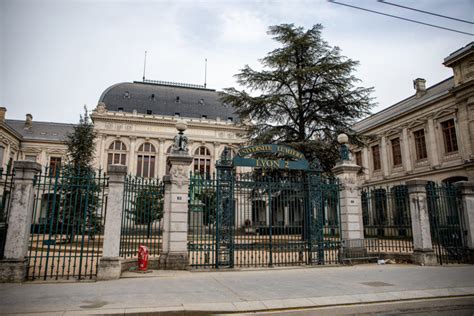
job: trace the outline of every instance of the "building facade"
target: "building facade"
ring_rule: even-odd
[[[226,147],[233,152],[244,142],[240,135],[244,132],[244,127],[234,113],[233,108],[220,102],[218,92],[203,86],[153,81],[120,83],[107,88],[100,97],[98,104],[91,116],[97,136],[95,168],[106,169],[109,164],[127,165],[129,173],[148,178],[160,178],[166,173],[166,156],[170,152],[176,132],[175,124],[179,121],[185,121],[187,125],[188,148],[190,153],[194,158],[192,171],[211,174],[215,171],[215,164]],[[32,115],[27,114],[25,121],[6,119],[6,108],[1,108],[0,113],[0,160],[4,168],[13,160],[32,160],[53,168],[65,160],[66,149],[64,142],[66,135],[73,131],[73,125],[57,123],[33,121]]]
[[[424,79],[419,78],[414,81],[415,94],[358,122],[353,127],[356,132],[372,137],[365,147],[352,149],[354,162],[361,166],[358,178],[362,185],[389,185],[402,184],[411,179],[417,178],[440,182],[454,182],[462,180],[474,181],[474,43],[470,43],[445,58],[444,65],[453,69],[453,76],[428,88]],[[247,141],[242,137],[246,125],[240,122],[232,107],[221,102],[217,91],[204,86],[145,80],[140,82],[114,84],[105,90],[91,115],[97,135],[95,167],[105,169],[111,163],[126,165],[129,173],[143,177],[160,178],[166,173],[166,156],[170,151],[176,131],[175,124],[179,121],[185,121],[188,127],[185,133],[189,140],[189,152],[194,157],[192,171],[211,174],[215,171],[215,164],[226,147],[234,152]],[[36,122],[29,113],[24,121],[6,119],[6,108],[0,108],[0,163],[4,169],[13,160],[33,160],[52,169],[64,162],[66,149],[64,142],[66,135],[74,130],[72,124]]]
[[[453,69],[453,76],[428,88],[424,79],[419,78],[414,80],[415,94],[400,102],[360,121],[354,125],[354,130],[372,138],[363,148],[353,148],[353,161],[362,167],[358,177],[361,184],[369,186],[403,184],[408,180],[416,178],[438,182],[474,181],[474,42],[471,43],[446,57],[443,64]]]

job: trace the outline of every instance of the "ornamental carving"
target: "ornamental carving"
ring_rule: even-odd
[[[187,183],[188,179],[188,174],[187,176],[186,168],[180,165],[175,165],[177,166],[172,166],[170,171],[171,179],[171,183],[176,184],[181,189],[183,185]]]
[[[96,112],[99,114],[103,114],[107,111],[105,103],[101,102],[97,105],[96,110]]]

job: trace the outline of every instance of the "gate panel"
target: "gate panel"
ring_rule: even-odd
[[[306,263],[306,245],[304,229],[304,223],[306,194],[305,185],[302,179],[290,178],[273,178],[249,173],[236,176],[234,193],[236,209],[235,214],[235,236],[234,249],[235,265],[241,267],[255,267],[297,265]]]
[[[469,263],[468,253],[469,254],[466,244],[465,227],[464,219],[461,215],[461,198],[459,190],[454,186],[450,184],[437,185],[431,181],[426,187],[427,193],[428,211],[430,219],[431,233],[433,248],[440,264],[459,263]]]
[[[192,267],[211,268],[216,268],[216,226],[217,204],[217,183],[216,179],[209,176],[197,173],[198,174],[191,174],[190,178],[188,208],[188,249],[189,263]]]
[[[8,222],[10,207],[10,203],[11,193],[13,186],[13,171],[10,163],[5,170],[0,169],[0,258],[3,258],[7,232],[8,226]]]
[[[379,253],[379,252],[397,255],[410,255],[413,251],[413,240],[411,216],[409,207],[408,190],[406,185],[398,185],[391,187],[366,188],[362,191],[361,196],[364,230],[364,235],[366,242],[367,251],[371,253]],[[376,238],[374,241],[369,238]]]
[[[164,187],[163,183],[157,179],[148,179],[132,176],[127,176],[124,185],[124,191],[120,246],[120,256],[124,258],[135,258],[138,254],[138,249],[140,245],[146,245],[149,251],[149,255],[153,257],[159,255],[162,248],[162,224],[164,196]]]
[[[98,258],[101,256],[103,239],[103,230],[106,200],[105,189],[107,182],[104,174],[100,171],[81,170],[69,168],[50,170],[46,169],[35,178],[35,200],[29,245],[27,276],[28,280],[55,278],[75,278],[79,279],[92,278],[97,275]]]
[[[336,179],[323,177],[318,174],[311,174],[309,177],[310,185],[309,190],[310,194],[308,218],[311,225],[308,229],[310,238],[308,245],[309,259],[309,264],[338,264],[341,262],[340,253],[341,244],[340,223],[339,194],[339,185]]]

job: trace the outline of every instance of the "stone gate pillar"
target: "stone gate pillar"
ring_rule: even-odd
[[[463,181],[455,184],[456,187],[460,190],[461,194],[461,214],[464,225],[466,232],[466,238],[467,246],[469,250],[469,255],[470,262],[474,261],[474,181]]]
[[[124,183],[127,172],[127,167],[123,165],[109,165],[108,167],[107,174],[109,178],[109,187],[107,201],[107,206],[105,219],[103,252],[99,262],[97,279],[102,280],[116,279],[120,278],[121,272],[121,260],[119,254],[121,230],[124,187]]]
[[[33,209],[34,209],[34,178],[41,170],[41,165],[32,161],[14,161],[14,167],[13,187],[11,192],[10,209],[5,247],[4,250],[4,257],[0,262],[0,282],[19,282],[23,281],[26,275],[26,267],[27,263],[25,258],[28,252],[28,241],[30,234]]]
[[[411,216],[414,252],[413,255],[413,261],[421,265],[437,265],[437,259],[432,247],[432,243],[427,198],[426,187],[427,181],[423,180],[418,180],[410,180],[406,182],[408,193],[409,203]]]
[[[360,189],[357,184],[357,174],[361,167],[353,163],[349,158],[348,149],[346,144],[348,141],[348,136],[344,134],[338,135],[338,141],[341,145],[341,159],[332,170],[338,179],[341,187],[340,192],[340,220],[342,239],[348,240],[353,239],[363,239],[364,235],[362,215],[361,196]]]
[[[188,224],[188,199],[190,166],[194,158],[189,155],[187,147],[187,137],[182,134],[187,128],[186,124],[181,121],[176,124],[179,134],[175,137],[173,147],[171,153],[167,158],[168,173],[164,176],[163,181],[165,186],[164,201],[163,229],[162,244],[163,248],[160,258],[160,267],[163,269],[176,270],[185,270],[188,266],[187,236]]]

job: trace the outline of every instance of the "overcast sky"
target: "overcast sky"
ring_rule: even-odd
[[[93,109],[103,91],[112,84],[142,79],[144,50],[148,51],[146,75],[148,79],[204,84],[204,58],[208,59],[207,86],[218,90],[236,85],[233,75],[246,64],[259,68],[259,60],[277,45],[266,33],[268,25],[291,23],[308,28],[317,23],[324,25],[323,36],[332,46],[340,46],[342,54],[360,62],[356,75],[362,80],[361,85],[375,88],[374,96],[378,104],[374,111],[387,107],[413,94],[412,80],[418,77],[425,78],[430,86],[452,75],[452,70],[442,65],[442,60],[452,52],[472,41],[473,37],[415,24],[341,6],[322,0],[266,0],[258,1],[218,0],[196,1],[187,0],[163,1],[116,1],[110,0],[42,1],[0,0],[0,106],[8,107],[7,118],[24,119],[25,113],[31,113],[36,121],[76,122],[84,104]],[[474,20],[474,0],[390,0],[396,3],[463,19]],[[339,0],[342,2],[474,33],[472,25],[396,8],[373,0]]]

